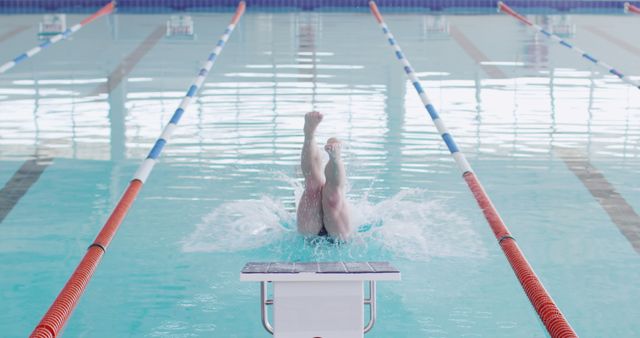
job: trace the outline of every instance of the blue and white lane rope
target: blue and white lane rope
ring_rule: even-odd
[[[179,106],[175,111],[169,123],[168,123],[150,151],[147,157],[142,163],[134,175],[134,179],[140,180],[143,184],[145,182],[153,168],[165,145],[168,141],[173,133],[181,117],[202,85],[209,72],[230,36],[240,18],[244,12],[246,6],[244,1],[240,1],[236,13],[229,24],[205,63],[183,98]]]
[[[640,83],[630,79],[610,65],[596,58],[578,47],[573,45],[559,37],[559,36],[547,31],[539,25],[535,24],[523,16],[512,9],[500,0],[498,3],[498,10],[506,13],[520,21],[526,25],[538,31],[552,40],[559,43],[559,44],[568,48],[590,62],[599,66],[604,69],[609,73],[615,75],[623,81],[639,89],[640,89]]]
[[[403,53],[400,47],[380,15],[377,10],[373,12],[383,32],[386,36],[390,45],[395,51],[396,58],[403,64],[405,72],[418,93],[423,104],[428,112],[441,136],[459,168],[464,173],[473,171],[469,164],[464,155],[459,149],[452,136],[449,132],[443,121],[439,116],[436,110],[421,85],[410,63]],[[375,5],[374,1],[369,3]]]
[[[100,17],[113,12],[116,3],[112,1],[93,14],[77,24],[43,42],[39,45],[21,54],[12,60],[0,66],[0,74],[4,73],[18,64],[28,59],[37,54],[44,49],[62,40],[67,38],[82,28],[82,27]]]

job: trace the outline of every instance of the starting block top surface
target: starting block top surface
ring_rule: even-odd
[[[240,281],[340,281],[371,280],[400,280],[400,271],[387,262],[250,262],[245,264],[240,276]]]

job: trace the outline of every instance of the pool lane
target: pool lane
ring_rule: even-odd
[[[117,165],[106,161],[85,161],[61,159],[55,159],[54,164],[49,166],[16,205],[0,226],[3,243],[0,247],[0,268],[3,272],[0,284],[3,285],[1,295],[2,303],[13,310],[0,316],[3,337],[26,337],[48,305],[50,300],[75,266],[76,260],[86,247],[86,242],[92,237],[118,192],[113,192],[108,188],[121,189],[114,176],[118,169]]]
[[[74,44],[61,44],[47,51],[46,57],[31,59],[32,65],[24,68],[19,67],[0,78],[0,109],[8,113],[17,106],[22,107],[31,105],[30,114],[2,114],[0,133],[3,138],[3,156],[8,159],[12,157],[25,158],[36,152],[52,157],[95,159],[110,159],[110,149],[115,143],[103,129],[119,121],[106,113],[110,107],[115,116],[124,116],[124,106],[119,103],[117,94],[113,96],[85,97],[89,94],[111,93],[122,82],[127,81],[131,73],[141,68],[145,55],[152,54],[155,46],[162,43],[164,32],[164,20],[153,17],[132,15],[115,19],[111,22],[107,20],[95,26],[89,26],[74,38]],[[34,39],[32,34],[23,34],[5,44],[20,51]],[[70,122],[58,126],[54,116],[67,115]],[[101,41],[103,49],[99,51],[89,46],[92,41]],[[114,25],[122,26],[128,33],[119,37]],[[33,135],[34,142],[22,143],[21,139]],[[10,23],[16,24],[15,18],[10,17]],[[118,138],[124,142],[124,137]]]

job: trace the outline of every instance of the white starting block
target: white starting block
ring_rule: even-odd
[[[187,15],[172,15],[166,24],[166,37],[176,39],[195,39],[194,24],[191,16]]]
[[[575,36],[576,30],[576,26],[571,20],[571,16],[565,15],[541,16],[543,15],[534,17],[535,23],[539,25],[549,32],[565,38],[569,38]]]
[[[43,20],[39,24],[38,38],[43,39],[59,34],[63,32],[67,29],[66,20],[66,14],[48,14],[43,16]]]
[[[432,16],[434,15],[424,15],[423,18],[423,30],[425,38],[432,40],[442,40],[449,39],[450,27],[449,21],[448,21],[446,16],[440,15]]]
[[[298,262],[296,263],[247,263],[240,273],[240,281],[253,281],[261,283],[261,309],[262,323],[266,330],[273,334],[275,338],[362,338],[366,332],[370,331],[376,321],[376,281],[400,281],[400,272],[387,262]],[[364,306],[369,306],[370,315],[368,324],[364,325]],[[273,284],[273,299],[268,299],[268,282]],[[269,322],[268,305],[273,306],[273,325]],[[365,299],[364,282],[369,283],[369,297]]]
[[[552,29],[551,31],[557,35],[564,37],[574,37],[576,32],[576,25],[571,22],[571,18],[565,14],[560,16],[551,16]]]

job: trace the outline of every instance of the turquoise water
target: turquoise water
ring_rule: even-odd
[[[445,147],[373,19],[365,13],[293,13],[261,14],[249,12],[237,28],[199,95],[186,114],[106,254],[64,332],[64,337],[269,337],[260,324],[258,284],[239,281],[239,271],[246,261],[389,260],[402,271],[402,281],[378,283],[378,322],[368,337],[544,337],[545,333]],[[557,153],[558,148],[570,148],[588,159],[635,210],[640,210],[640,189],[636,181],[640,160],[640,92],[578,59],[574,54],[530,32],[506,16],[434,16],[399,14],[386,16],[387,23],[423,80],[423,84],[536,272],[578,333],[585,337],[638,337],[640,257],[612,220]],[[120,15],[101,20],[0,77],[0,184],[8,183],[27,158],[54,158],[52,162],[0,224],[0,304],[0,331],[7,337],[24,337],[35,327],[104,223],[139,164],[167,122],[206,55],[226,25],[229,14],[194,14],[196,40],[160,39],[149,45],[134,66],[130,57],[151,32],[168,20],[164,15]],[[300,193],[299,157],[304,113],[315,108],[326,115],[318,133],[319,143],[334,135],[342,140],[357,224],[372,226],[347,245],[310,244],[294,232],[295,196]],[[622,43],[640,24],[634,16],[537,16],[536,21],[560,30],[574,31],[572,42],[639,80],[638,54]],[[22,24],[31,27],[0,44],[1,62],[35,45],[39,16],[1,16],[0,35]],[[120,64],[129,65],[120,83],[112,73]],[[594,26],[619,40],[606,39],[594,32]],[[116,83],[103,93],[95,89],[104,84]],[[78,22],[82,16],[69,15],[68,22]]]

